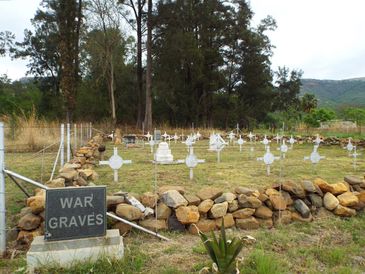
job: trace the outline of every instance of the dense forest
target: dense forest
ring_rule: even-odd
[[[254,12],[250,7],[249,1],[223,0],[73,0],[67,1],[43,0],[31,21],[34,30],[25,30],[25,39],[17,42],[13,35],[6,31],[0,32],[0,55],[8,54],[14,58],[29,58],[28,71],[30,77],[13,82],[4,75],[0,77],[0,115],[11,115],[21,112],[26,114],[34,108],[39,115],[48,119],[101,121],[105,120],[142,127],[151,128],[153,124],[166,124],[174,127],[194,124],[200,127],[232,127],[239,123],[240,127],[254,127],[259,124],[280,125],[283,121],[295,123],[303,120],[313,124],[319,122],[316,97],[310,94],[300,95],[302,72],[288,69],[284,64],[275,71],[271,69],[272,46],[267,33],[276,30],[276,21],[269,15],[257,25],[252,25]],[[326,110],[319,110],[327,114],[320,116],[333,118],[333,114]]]

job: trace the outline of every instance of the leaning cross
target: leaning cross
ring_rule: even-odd
[[[114,174],[114,182],[118,183],[118,171],[122,166],[124,164],[130,164],[133,162],[130,160],[123,160],[118,154],[117,147],[114,147],[114,154],[110,157],[108,161],[99,161],[99,165],[109,165],[112,170],[113,168]]]
[[[213,146],[214,150],[217,151],[217,162],[220,163],[220,153],[221,151],[225,146],[227,144],[219,134],[217,134],[214,141]]]
[[[296,141],[293,137],[293,136],[292,134],[289,140],[290,146],[291,144],[290,149],[293,149],[293,146]]]
[[[265,155],[262,157],[257,158],[258,161],[263,161],[267,167],[267,174],[269,177],[270,173],[270,166],[275,160],[279,160],[280,158],[281,157],[276,157],[270,152],[270,148],[271,147],[267,146]]]
[[[288,146],[286,145],[286,141],[287,140],[283,139],[283,142],[279,149],[281,153],[283,159],[285,159],[285,154],[286,154],[288,150]]]
[[[346,148],[348,152],[351,157],[351,153],[354,148],[353,144],[351,142],[351,138],[348,139],[348,143],[345,148],[345,150]]]
[[[186,157],[185,161],[186,165],[190,170],[190,180],[193,180],[193,168],[195,168],[196,167],[198,163],[205,163],[205,159],[198,159],[194,153],[193,152],[193,146],[192,148],[191,146],[189,155]]]

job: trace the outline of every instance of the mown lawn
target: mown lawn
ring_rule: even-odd
[[[256,157],[262,157],[264,152],[263,145],[259,143],[253,144],[254,152],[250,152],[250,144],[245,143],[241,154],[237,145],[225,148],[221,155],[221,163],[216,163],[216,153],[208,152],[208,141],[199,141],[193,148],[199,159],[205,159],[206,163],[198,165],[194,172],[194,181],[189,181],[189,172],[185,165],[171,165],[165,166],[153,165],[149,145],[126,149],[122,146],[118,146],[120,154],[124,159],[131,159],[133,164],[123,166],[119,173],[119,183],[113,183],[113,172],[106,166],[101,166],[96,169],[100,176],[96,183],[108,185],[108,194],[121,190],[139,194],[148,191],[153,191],[161,185],[183,185],[187,192],[194,193],[204,186],[216,186],[231,192],[236,186],[263,187],[279,181],[290,179],[296,180],[311,179],[319,176],[331,183],[341,181],[345,175],[352,174],[364,176],[365,166],[363,154],[357,162],[357,170],[354,170],[351,159],[343,148],[335,147],[320,147],[319,153],[327,157],[314,168],[309,161],[303,161],[304,156],[309,156],[313,146],[307,145],[294,145],[294,149],[288,152],[284,160],[273,163],[271,176],[266,176],[266,169],[262,162],[257,161]],[[346,219],[333,216],[323,217],[309,224],[297,223],[271,229],[261,229],[254,231],[229,230],[229,235],[252,235],[257,239],[256,243],[245,247],[242,253],[241,273],[360,273],[365,271],[365,214],[361,213],[356,218]],[[97,263],[79,264],[70,270],[48,267],[41,270],[41,273],[196,273],[210,262],[198,237],[184,233],[162,232],[171,242],[164,242],[145,234],[135,231],[124,238],[126,251],[125,259],[120,261],[111,261],[102,257]],[[45,154],[42,162],[42,155],[33,158],[31,153],[10,153],[6,155],[6,164],[8,168],[36,180],[46,181],[50,175],[55,154],[50,152]],[[7,221],[10,228],[15,225],[17,219],[15,215],[24,205],[25,196],[8,178],[6,182],[7,200]],[[8,259],[0,261],[0,271],[12,273],[16,270],[20,273],[25,271],[24,253],[19,253],[12,260]],[[184,144],[171,142],[171,149],[175,159],[184,159],[188,153]],[[112,144],[107,144],[106,159],[112,154]],[[273,153],[279,155],[276,144],[271,144]],[[32,192],[32,187],[27,188]]]

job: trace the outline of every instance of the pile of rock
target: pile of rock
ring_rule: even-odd
[[[309,222],[318,217],[328,216],[330,212],[336,215],[344,217],[353,217],[357,211],[365,208],[365,180],[348,175],[342,183],[330,184],[322,179],[318,178],[313,181],[305,181],[298,183],[290,181],[267,188],[257,190],[244,187],[237,187],[234,192],[225,192],[215,187],[206,187],[194,195],[187,193],[182,187],[174,186],[166,186],[159,188],[159,194],[145,193],[137,197],[143,208],[128,204],[128,199],[123,199],[117,195],[108,197],[109,210],[115,212],[116,215],[152,230],[174,230],[183,231],[187,230],[191,233],[196,234],[198,229],[205,232],[221,228],[222,218],[226,227],[235,227],[243,229],[256,229],[260,227],[270,228],[278,224],[287,224],[293,221]],[[118,228],[123,234],[132,228],[120,222],[113,224],[113,228]]]
[[[98,149],[104,139],[99,135],[97,135],[88,142],[86,146],[84,146],[77,150],[72,160],[61,168],[58,175],[55,179],[48,181],[45,185],[50,188],[60,188],[72,186],[84,186],[93,185],[93,182],[98,179],[98,174],[93,169],[96,164],[96,160],[98,156]],[[45,190],[36,188],[34,196],[28,198],[26,202],[26,207],[21,210],[17,217],[19,219],[17,227],[11,230],[11,235],[10,239],[16,239],[17,248],[27,248],[35,236],[44,235],[44,228]]]

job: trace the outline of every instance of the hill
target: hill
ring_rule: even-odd
[[[346,105],[347,106],[360,106],[365,107],[365,77],[360,78],[356,78],[343,80],[328,80],[306,79],[302,79],[301,94],[308,93],[316,94],[315,95],[319,100],[319,105],[323,107],[331,107],[335,108]]]

